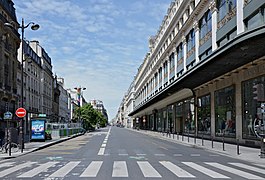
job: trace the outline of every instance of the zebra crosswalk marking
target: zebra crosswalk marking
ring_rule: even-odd
[[[217,163],[213,163],[208,162],[204,163],[207,164],[216,168],[221,169],[221,170],[226,171],[233,174],[243,177],[247,179],[251,179],[260,180],[258,179],[264,180],[264,178],[259,176],[254,175],[240,170],[230,167]]]
[[[60,162],[48,162],[46,163],[41,165],[27,172],[22,174],[19,176],[18,177],[18,178],[22,178],[33,177],[42,172],[45,171],[50,167]]]
[[[195,176],[194,176],[181,168],[174,164],[168,161],[159,161],[160,165],[161,164],[177,176],[179,177],[186,178],[195,178]]]
[[[81,173],[80,177],[96,177],[102,165],[103,161],[92,161],[82,174]]]
[[[251,166],[240,163],[229,163],[229,164],[239,167],[247,169],[253,171],[263,174],[265,174],[265,170],[263,169]]]
[[[161,175],[153,168],[149,162],[145,161],[137,161],[137,163],[140,168],[140,169],[142,172],[145,178],[146,177],[161,177]]]
[[[5,167],[7,167],[12,165],[16,162],[8,162],[0,164],[0,168]]]
[[[216,172],[204,167],[192,162],[181,162],[184,164],[190,167],[203,173],[213,178],[217,178],[230,179],[230,178],[226,176]]]
[[[114,161],[113,168],[112,177],[128,177],[128,173],[126,161]]]
[[[65,165],[61,168],[49,176],[50,177],[62,177],[66,176],[69,172],[77,166],[81,161],[72,161],[74,162],[70,162]]]
[[[6,169],[0,172],[0,177],[3,177],[12,173],[19,170],[24,168],[27,167],[31,166],[33,164],[37,162],[25,162],[27,163],[20,164],[16,166]]]

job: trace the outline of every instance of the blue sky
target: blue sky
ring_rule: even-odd
[[[57,76],[65,78],[65,88],[86,87],[87,89],[83,91],[85,99],[88,101],[92,99],[102,100],[111,120],[115,116],[122,99],[133,79],[148,50],[148,38],[152,35],[156,35],[159,28],[170,4],[172,0],[67,0],[13,0],[15,5],[18,22],[20,23],[23,17],[26,23],[33,22],[37,23],[42,27],[37,31],[32,32],[29,28],[25,30],[25,38],[28,40],[38,40],[43,47],[52,59],[53,71]]]

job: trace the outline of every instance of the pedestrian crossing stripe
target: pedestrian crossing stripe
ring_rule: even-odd
[[[211,178],[230,179],[229,175],[227,173],[236,175],[242,177],[246,179],[259,179],[257,180],[265,179],[265,177],[258,176],[257,174],[265,174],[265,169],[241,163],[236,163],[230,162],[225,165],[219,163],[213,162],[203,162],[199,164],[194,162],[182,162],[178,164],[175,164],[169,161],[159,161],[160,165],[178,177],[183,178],[197,178],[193,173],[188,172],[185,166],[193,169]],[[43,164],[37,164],[37,162],[26,162],[17,165],[12,162],[3,163],[0,167],[0,178],[7,176],[12,176],[13,173],[17,171],[22,171],[27,168],[34,166],[34,168],[27,171],[16,177],[18,178],[32,178],[45,171],[45,177],[54,178],[62,178],[66,176],[79,165],[82,161],[71,161],[63,165],[60,164],[61,167],[47,176],[48,169],[52,167],[57,168],[58,161],[50,161]],[[159,171],[164,171],[161,169],[157,170],[157,164],[154,168],[149,161],[136,161],[137,164],[142,174],[146,178],[163,178]],[[79,177],[97,177],[103,165],[103,161],[92,161],[85,169],[80,175]],[[112,177],[122,177],[124,178],[129,177],[128,169],[126,161],[114,161],[112,169]],[[249,172],[245,172],[236,168],[244,169],[248,169]],[[216,172],[215,169],[223,170],[223,172]],[[256,172],[251,174],[250,171]],[[226,173],[226,176],[222,173]]]

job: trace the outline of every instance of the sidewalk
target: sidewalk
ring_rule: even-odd
[[[155,137],[184,145],[196,148],[199,148],[214,152],[234,158],[243,160],[260,165],[264,166],[265,168],[265,158],[260,158],[260,154],[261,150],[260,148],[254,148],[243,146],[239,146],[239,155],[237,147],[238,148],[236,144],[232,144],[224,143],[224,150],[223,149],[223,143],[221,142],[214,141],[208,140],[203,140],[200,138],[195,140],[194,137],[190,137],[179,135],[178,137],[176,134],[172,134],[168,135],[165,133],[156,132],[152,131],[140,130],[134,130],[134,131]],[[213,142],[213,146],[212,148],[212,144]]]
[[[11,155],[10,157],[8,153],[4,153],[0,152],[0,160],[7,159],[9,159],[24,155],[41,149],[48,147],[61,142],[74,138],[78,136],[83,135],[81,132],[80,134],[76,134],[72,136],[68,137],[61,138],[52,140],[47,140],[44,142],[28,142],[24,144],[25,146],[24,150],[23,148],[23,152],[22,154],[20,148],[18,152],[11,153]]]

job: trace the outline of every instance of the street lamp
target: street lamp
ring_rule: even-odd
[[[23,64],[25,60],[24,59],[24,30],[30,26],[31,24],[31,29],[33,30],[37,30],[41,27],[39,25],[34,23],[35,22],[29,22],[26,26],[24,23],[24,18],[22,18],[22,23],[18,28],[22,29],[21,30],[21,107],[24,108],[24,82],[23,78],[24,80],[23,74],[24,76],[24,69]],[[21,118],[20,125],[20,130],[21,144],[20,142],[21,148],[21,152],[23,152],[24,146],[24,123],[23,118]],[[5,26],[12,28],[14,28],[12,24],[10,23],[4,23]]]
[[[86,88],[84,87],[77,87],[73,88],[77,91],[77,98],[79,110],[78,115],[78,121],[80,124],[80,120],[81,116],[80,118],[81,114],[81,101],[83,97],[82,96],[82,90],[86,90]]]

